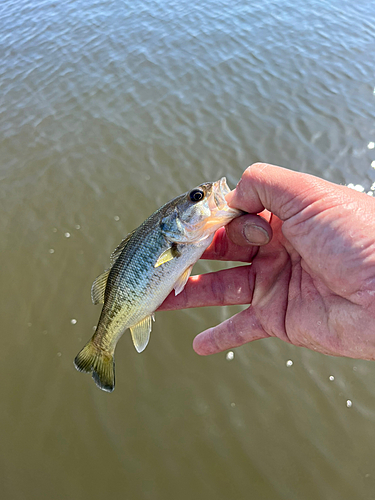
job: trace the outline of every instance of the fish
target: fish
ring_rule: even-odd
[[[244,212],[229,207],[225,198],[230,191],[225,177],[215,182],[206,182],[166,203],[142,223],[139,227],[128,234],[111,255],[110,267],[95,279],[91,291],[92,303],[103,305],[95,333],[75,358],[74,365],[78,371],[90,373],[97,386],[104,391],[113,392],[115,385],[115,366],[114,355],[116,344],[125,331],[129,328],[136,351],[140,353],[145,349],[149,342],[155,312],[174,288],[175,295],[182,292],[195,264],[212,241],[216,231]]]

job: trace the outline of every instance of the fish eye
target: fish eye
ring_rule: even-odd
[[[204,196],[204,192],[200,189],[195,189],[191,191],[189,197],[190,195],[190,200],[193,202],[197,202],[202,200]]]

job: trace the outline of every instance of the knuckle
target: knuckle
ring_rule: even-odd
[[[261,173],[271,165],[267,164],[269,163],[257,162],[255,163],[249,167],[248,168],[249,172],[255,173]]]
[[[212,278],[210,282],[211,293],[213,297],[216,304],[219,305],[224,305],[225,299],[225,288],[222,277],[221,277],[220,273],[216,273]]]

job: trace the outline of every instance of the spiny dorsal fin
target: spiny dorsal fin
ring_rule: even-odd
[[[128,234],[116,248],[111,255],[110,259],[111,261],[111,267],[113,266],[117,259],[118,258],[128,242],[135,231],[134,230]]]
[[[130,328],[133,343],[136,349],[139,353],[143,351],[146,347],[149,341],[151,329],[153,327],[151,326],[152,316],[148,316],[142,320],[138,323]]]
[[[96,305],[100,303],[104,303],[104,296],[108,277],[110,270],[111,269],[107,269],[100,275],[95,279],[91,288],[91,296],[93,304]]]
[[[111,255],[111,262],[110,267],[97,277],[93,283],[91,290],[91,296],[93,304],[96,305],[100,303],[104,303],[105,291],[109,273],[114,264],[124,248],[128,242],[134,231],[127,235],[125,239],[120,243]]]
[[[189,266],[184,272],[178,279],[175,284],[174,288],[175,292],[175,296],[182,292],[188,280],[192,270],[193,266]]]
[[[172,246],[170,247],[161,254],[158,258],[154,266],[155,268],[171,260],[180,256],[181,254],[178,250],[176,245],[172,244]]]

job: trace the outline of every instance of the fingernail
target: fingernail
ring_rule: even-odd
[[[270,239],[268,234],[266,230],[259,226],[252,224],[246,224],[243,230],[243,234],[248,243],[254,245],[264,245],[268,243]]]

